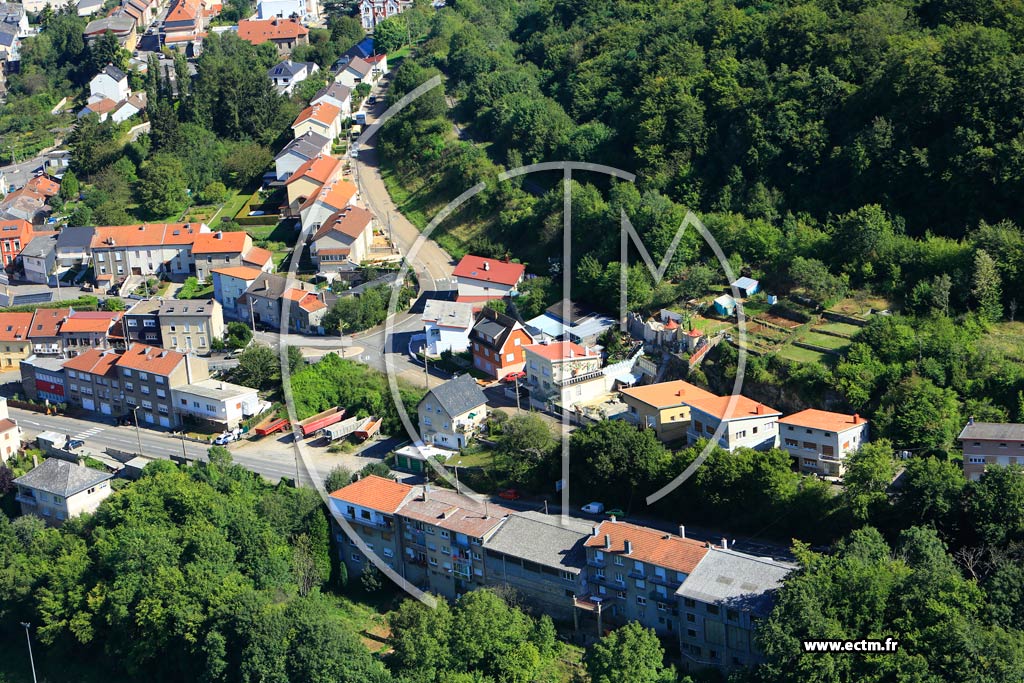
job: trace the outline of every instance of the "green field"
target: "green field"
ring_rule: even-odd
[[[859,326],[847,323],[837,322],[828,322],[819,325],[812,329],[816,330],[825,331],[849,337],[851,337],[862,329]]]
[[[788,345],[780,350],[777,355],[782,358],[802,363],[819,363],[826,364],[830,361],[830,357],[826,354],[792,345]]]
[[[800,336],[799,340],[805,343],[829,349],[839,350],[847,348],[850,344],[849,340],[829,335],[821,334],[810,331]]]

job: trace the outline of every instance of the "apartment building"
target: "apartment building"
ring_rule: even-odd
[[[569,341],[534,344],[523,347],[526,375],[526,386],[529,390],[531,402],[539,406],[557,405],[569,411],[578,404],[585,404],[598,399],[606,393],[606,381],[602,368],[603,360],[598,352]]]
[[[763,450],[778,447],[778,419],[782,413],[757,401],[739,395],[704,398],[696,397],[689,400],[691,420],[687,433],[688,440],[693,443],[702,438],[711,439],[721,424],[726,427],[718,440],[718,445],[725,450],[731,451],[742,447]]]
[[[779,430],[780,446],[795,458],[801,471],[829,477],[843,477],[846,457],[868,441],[869,435],[868,421],[857,414],[851,415],[814,409],[808,409],[779,419]]]
[[[584,583],[585,594],[573,600],[581,618],[596,617],[598,631],[630,621],[636,621],[664,636],[676,637],[681,625],[676,593],[708,553],[707,543],[684,537],[683,533],[675,535],[617,520],[613,517],[594,527],[585,542],[587,565]]]
[[[240,231],[228,232],[218,231],[197,235],[194,239],[192,246],[192,256],[194,260],[197,279],[202,282],[209,281],[212,269],[243,265],[242,258],[253,246],[251,237],[248,233]]]
[[[755,633],[758,622],[768,616],[774,603],[774,597],[785,577],[795,567],[769,558],[756,557],[719,547],[711,547],[676,592],[682,612],[679,642],[686,668],[718,667],[728,669],[754,665],[763,659],[756,645]]]
[[[61,357],[32,355],[21,361],[19,368],[24,392],[29,399],[35,401],[48,401],[54,404],[63,404],[66,399],[64,364],[65,360]]]
[[[174,411],[178,420],[187,419],[208,423],[222,429],[230,430],[239,427],[242,421],[260,412],[261,402],[256,389],[214,379],[204,379],[176,388],[171,389]]]
[[[112,474],[52,457],[47,459],[21,477],[14,480],[17,488],[16,501],[20,503],[22,515],[39,515],[48,525],[58,526],[68,519],[86,512],[92,512],[113,492],[110,483]]]
[[[426,443],[445,448],[460,449],[466,446],[486,420],[488,412],[487,398],[472,375],[465,374],[440,384],[428,391],[417,407],[420,437]]]
[[[339,515],[354,527],[358,535],[372,551],[393,569],[403,575],[401,533],[396,516],[397,511],[414,495],[415,487],[375,475],[370,475],[361,478],[345,487],[329,494],[332,513]],[[359,576],[369,561],[352,540],[332,521],[340,554],[339,559],[345,563],[350,576]]]
[[[89,349],[63,363],[66,391],[66,401],[69,405],[109,416],[118,416],[123,414],[119,376],[116,365],[119,356],[116,352],[108,350]]]
[[[1024,424],[976,422],[972,416],[958,437],[963,453],[963,468],[965,477],[971,481],[978,481],[988,467],[1004,467],[1008,465],[1024,465]]]
[[[240,309],[238,303],[248,289],[260,276],[263,271],[253,267],[242,266],[242,267],[219,268],[212,271],[212,277],[214,288],[214,299],[221,304],[224,317],[233,320],[242,320],[249,322],[250,318],[248,308]]]
[[[525,366],[524,347],[532,344],[534,340],[521,323],[510,317],[485,308],[478,315],[469,336],[474,367],[497,379],[504,378],[507,374],[521,372]]]
[[[163,346],[184,353],[195,353],[207,356],[211,351],[212,340],[223,338],[225,330],[222,306],[215,299],[203,300],[177,300],[170,299],[161,301],[157,312]]]
[[[640,427],[653,430],[660,441],[667,443],[685,439],[691,420],[690,401],[698,399],[714,399],[715,395],[690,383],[680,380],[675,380],[647,385],[620,389],[621,399],[628,407],[627,419]]]
[[[157,275],[163,273],[175,275],[189,275],[193,269],[192,244],[198,235],[211,232],[206,225],[199,223],[169,223],[95,227],[90,246],[96,275],[111,275],[116,279],[131,275]]]
[[[13,370],[18,369],[20,362],[32,354],[32,343],[28,336],[33,316],[33,313],[21,313],[5,312],[0,314],[0,366],[5,370]]]
[[[142,299],[136,303],[124,313],[124,323],[123,327],[127,342],[132,343],[140,343],[152,346],[163,347],[161,333],[159,311],[163,302],[160,298]]]

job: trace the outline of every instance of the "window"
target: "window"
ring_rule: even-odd
[[[148,373],[140,371],[138,377],[139,379],[144,381],[148,379]]]
[[[716,605],[707,605],[706,609],[708,613],[714,615],[718,615],[720,611],[719,607]]]
[[[506,355],[506,362],[514,362],[515,358],[515,354],[513,353],[509,353],[507,354]]]
[[[687,629],[687,636],[691,638],[695,638],[697,637],[697,633],[695,629]]]
[[[798,441],[794,439],[786,438],[785,440],[785,444],[786,446],[795,448],[799,446],[799,442]]]
[[[751,431],[753,435],[758,433],[758,427],[754,426]]]
[[[430,556],[429,561],[430,566],[436,567],[438,564],[436,558]]]
[[[969,456],[969,464],[985,464],[985,458],[981,456]]]
[[[745,438],[746,436],[746,430],[741,430],[736,433],[736,438]]]
[[[560,577],[564,580],[569,581],[573,581],[575,577],[571,572],[565,571],[560,571]],[[478,559],[475,556],[474,559]]]
[[[624,577],[622,573],[617,572],[615,575],[615,581],[620,584],[624,584]]]
[[[624,561],[622,557],[617,555],[614,559],[614,564],[617,566],[622,566],[624,565]]]
[[[733,621],[738,621],[739,617],[739,613],[737,610],[727,609],[726,615],[728,620]]]
[[[642,596],[637,596],[636,599],[637,604],[641,606],[645,606],[647,602],[646,598]]]
[[[450,538],[450,534],[448,530],[441,529],[439,536],[444,539],[448,539]]]
[[[128,327],[137,327],[137,320],[133,319],[129,319],[127,322]]]
[[[691,623],[695,623],[696,621],[695,615],[691,613],[687,613],[686,616],[686,620]]]
[[[696,604],[695,602],[696,601],[691,598],[684,598],[684,605],[689,608],[694,608]]]
[[[132,370],[128,368],[124,368],[123,370],[124,372],[123,373],[125,377],[132,377],[133,375]]]
[[[362,562],[361,561],[361,556],[357,553],[352,553],[351,558],[352,561],[358,563]]]

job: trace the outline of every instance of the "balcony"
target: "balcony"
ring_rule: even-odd
[[[600,560],[595,558],[588,558],[587,565],[593,567],[603,568],[606,566],[606,562],[604,560]]]
[[[391,530],[393,527],[393,522],[389,520],[378,521],[373,519],[368,519],[348,514],[349,513],[342,513],[342,516],[348,521],[379,529]]]
[[[37,506],[38,502],[34,495],[30,493],[18,492],[15,497],[15,500],[20,503],[33,506]]]
[[[600,369],[580,374],[570,377],[552,382],[555,386],[563,388],[601,377],[604,372]]]

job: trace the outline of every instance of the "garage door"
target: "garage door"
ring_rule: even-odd
[[[92,398],[88,398],[82,397],[82,405],[85,410],[95,410],[95,403]]]
[[[100,403],[100,412],[105,415],[111,415],[111,405],[108,403]]]

